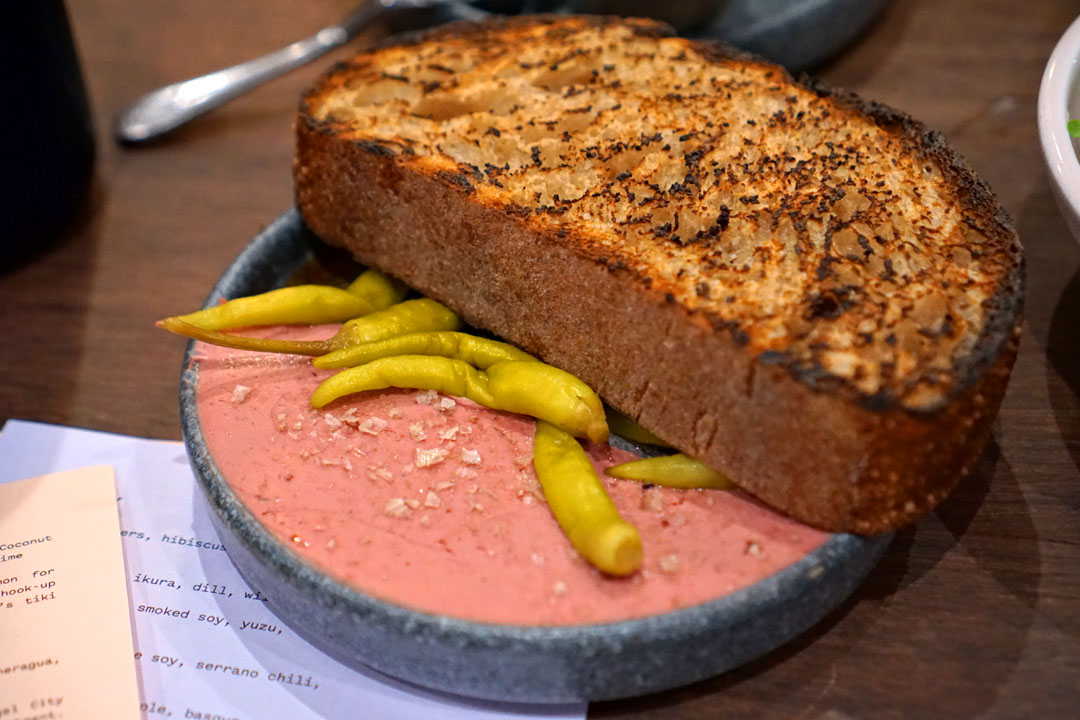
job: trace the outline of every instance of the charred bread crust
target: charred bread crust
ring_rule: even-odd
[[[966,159],[953,149],[941,132],[932,130],[906,113],[877,102],[866,100],[849,90],[830,87],[804,74],[796,81],[824,97],[829,97],[863,114],[882,127],[894,129],[909,140],[913,150],[933,159],[942,170],[950,184],[958,189],[957,197],[969,221],[977,224],[977,229],[1005,248],[1009,270],[988,303],[989,310],[980,339],[959,369],[961,381],[953,391],[960,395],[978,382],[1003,354],[1008,354],[1008,347],[1022,323],[1025,276],[1025,259],[1014,225],[1006,210],[1000,206],[991,188],[974,173]]]
[[[905,138],[912,151],[936,161],[955,188],[969,223],[1008,252],[1001,262],[1007,269],[986,305],[985,325],[944,401],[915,411],[887,397],[869,396],[827,372],[790,362],[781,352],[751,352],[740,332],[704,312],[688,309],[635,270],[597,257],[567,229],[540,228],[528,222],[529,211],[484,202],[465,173],[420,173],[401,161],[408,148],[342,137],[335,127],[312,116],[308,104],[322,86],[304,98],[297,124],[296,188],[298,206],[311,229],[326,241],[349,248],[360,260],[396,274],[415,288],[448,304],[471,324],[491,331],[584,379],[612,404],[681,450],[730,475],[758,498],[802,521],[824,529],[871,534],[903,526],[936,505],[969,469],[988,437],[1015,357],[1020,334],[1023,272],[1021,250],[1007,218],[987,188],[941,138],[902,113],[804,79],[795,81]],[[457,24],[405,40],[416,45],[469,32],[472,26]],[[731,59],[730,49],[697,45],[702,52]],[[664,28],[643,22],[635,32],[665,34]],[[497,22],[510,25],[536,21],[516,17]]]
[[[1025,276],[1025,262],[1022,249],[1012,221],[1005,209],[999,205],[992,189],[974,173],[966,159],[949,145],[945,136],[904,112],[879,102],[868,100],[847,89],[830,86],[805,73],[795,77],[782,68],[786,81],[799,85],[852,110],[906,138],[911,150],[934,160],[945,174],[948,182],[958,189],[958,200],[972,222],[978,222],[978,229],[1007,249],[1010,270],[988,304],[990,308],[982,335],[971,353],[964,358],[964,365],[958,368],[961,380],[952,390],[948,398],[963,394],[982,378],[1002,354],[1008,354],[1008,346],[1022,324]],[[764,58],[718,42],[697,41],[693,43],[704,56],[718,60],[733,60],[770,65]],[[792,374],[813,385],[818,385],[823,379],[819,368],[801,368],[780,357],[772,361],[784,364]],[[855,391],[855,401],[883,411],[895,406],[895,398],[888,395],[868,396]],[[851,391],[851,387],[833,377],[825,377],[824,381],[840,392]]]

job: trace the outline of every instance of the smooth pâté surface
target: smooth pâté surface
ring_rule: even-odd
[[[1020,246],[987,191],[937,139],[902,115],[792,81],[780,68],[744,58],[734,60],[711,46],[667,36],[653,23],[576,18],[454,27],[415,44],[407,42],[356,56],[324,79],[306,98],[306,112],[344,138],[372,145],[422,173],[451,178],[483,203],[513,213],[535,228],[571,238],[575,248],[677,301],[719,328],[728,328],[757,355],[770,353],[796,370],[832,376],[864,396],[894,400],[911,409],[936,409],[998,352],[1015,320],[1019,289]]]
[[[572,625],[628,620],[694,606],[745,588],[789,566],[819,547],[829,536],[784,517],[737,493],[714,490],[675,490],[608,478],[603,482],[623,517],[640,531],[645,552],[641,570],[626,578],[601,575],[575,552],[553,518],[532,466],[534,423],[529,417],[490,410],[431,391],[374,391],[347,396],[317,411],[307,401],[318,383],[336,371],[313,369],[308,358],[246,352],[199,345],[193,358],[198,366],[197,414],[207,446],[222,475],[252,513],[284,545],[331,576],[375,597],[428,613],[482,622],[529,626]],[[597,468],[633,458],[605,444],[592,444],[588,452]],[[299,338],[332,335],[333,328],[291,328],[261,330],[258,335]]]

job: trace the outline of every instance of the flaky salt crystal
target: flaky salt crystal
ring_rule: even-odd
[[[672,553],[660,557],[659,562],[660,570],[665,573],[674,573],[678,571],[680,567],[680,561],[677,554]]]
[[[394,517],[405,517],[409,515],[410,511],[403,498],[397,497],[399,498],[391,498],[386,504],[384,508],[384,514]]]
[[[441,500],[437,494],[433,491],[429,491],[426,496],[424,502],[424,506],[431,508],[438,508],[441,504]]]
[[[659,512],[663,511],[664,507],[663,499],[658,491],[651,490],[647,490],[642,493],[641,500],[641,508],[647,510]]]
[[[426,439],[426,434],[423,422],[417,422],[409,425],[409,431],[411,436],[414,441],[420,441]]]
[[[370,416],[358,425],[357,430],[372,435],[378,435],[388,424],[385,419],[375,416]]]
[[[246,400],[252,389],[251,387],[239,384],[234,387],[231,399],[231,403],[238,404],[243,402]]]
[[[471,465],[478,465],[482,463],[482,459],[478,450],[466,449],[463,448],[461,452],[461,460],[465,463]]]
[[[431,466],[443,462],[449,454],[447,450],[439,448],[427,449],[417,448],[415,452],[415,466],[419,468]]]

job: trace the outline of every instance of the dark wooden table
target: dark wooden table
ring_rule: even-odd
[[[978,470],[937,511],[897,535],[883,560],[853,598],[808,634],[755,663],[724,676],[657,696],[591,706],[594,717],[714,718],[1065,718],[1080,714],[1080,273],[1080,252],[1056,209],[1041,157],[1035,123],[1036,97],[1043,66],[1057,38],[1080,10],[1074,0],[896,0],[856,46],[817,72],[827,81],[906,110],[946,134],[997,192],[1019,228],[1028,262],[1027,326],[1021,352],[990,446]],[[291,205],[292,115],[298,94],[333,57],[262,89],[151,147],[124,150],[110,140],[110,120],[124,103],[149,88],[242,60],[305,35],[348,9],[352,0],[148,3],[137,0],[80,0],[69,4],[97,121],[99,160],[90,204],[75,228],[62,241],[30,263],[0,272],[0,420],[17,417],[157,438],[179,438],[177,383],[183,342],[154,329],[154,319],[198,306],[224,267],[256,232]]]

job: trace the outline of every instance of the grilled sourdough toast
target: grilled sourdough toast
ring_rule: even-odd
[[[992,194],[938,136],[899,112],[790,76],[779,67],[708,44],[677,38],[656,22],[593,17],[541,16],[452,25],[362,53],[332,70],[303,99],[297,124],[296,195],[304,220],[317,235],[451,306],[473,325],[484,328],[581,377],[616,407],[677,448],[722,471],[756,497],[802,521],[827,530],[874,533],[902,526],[937,504],[969,469],[987,439],[1016,353],[1021,322],[1022,258],[1018,239]]]

